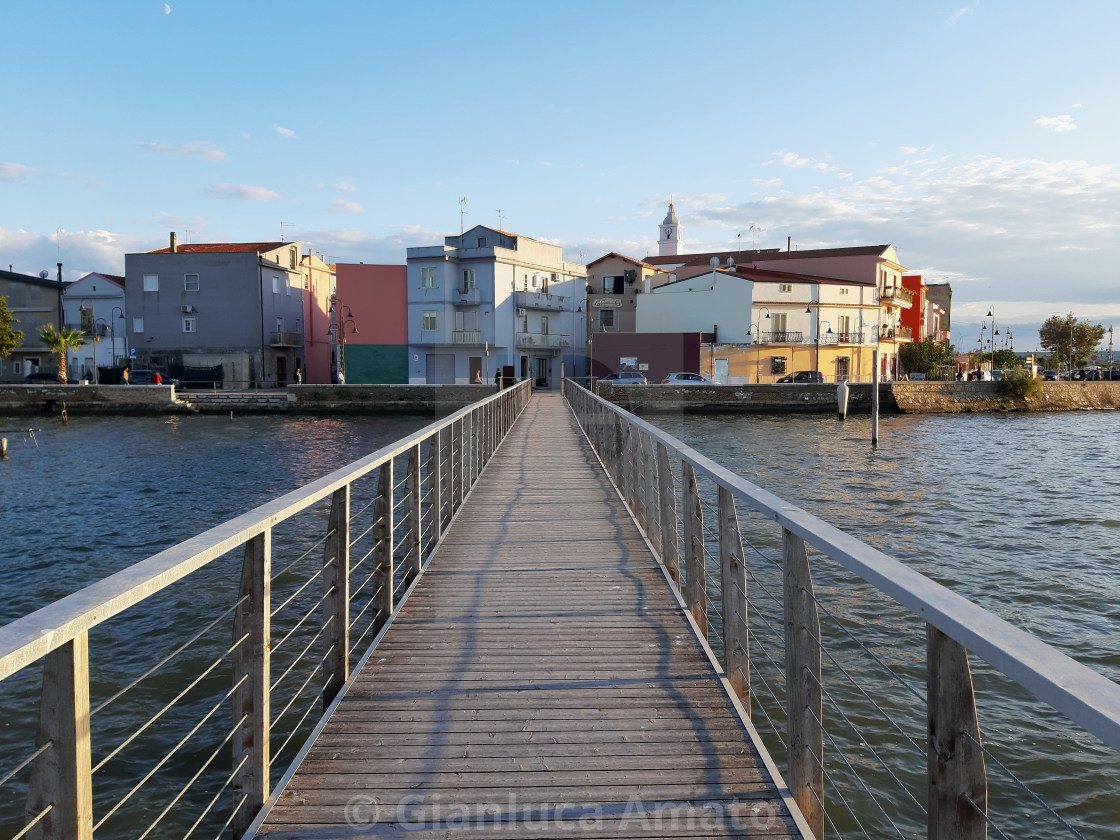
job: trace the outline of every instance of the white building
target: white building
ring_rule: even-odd
[[[667,214],[659,228],[659,256],[673,256],[683,253],[682,246],[683,228],[675,212],[673,204],[670,203]]]
[[[650,293],[636,296],[636,331],[641,333],[716,332],[718,342],[745,343],[750,341],[749,333],[754,283],[749,279],[721,269],[715,269],[708,273],[695,276],[650,289]]]
[[[557,387],[562,361],[569,376],[585,363],[585,333],[586,269],[582,265],[564,262],[562,247],[479,225],[461,235],[446,237],[443,245],[407,249],[409,383],[464,384],[477,380],[492,384],[499,366],[509,378],[533,380],[535,388]]]
[[[80,379],[87,373],[92,382],[95,367],[112,368],[123,364],[127,356],[127,343],[125,313],[125,277],[100,273],[90,273],[67,286],[63,292],[63,320],[66,327],[82,331],[87,343],[68,354],[68,369],[70,377]]]

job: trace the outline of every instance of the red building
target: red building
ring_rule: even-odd
[[[334,382],[341,368],[346,383],[383,384],[403,384],[408,382],[407,289],[407,270],[405,265],[370,265],[358,263],[336,265],[337,289],[331,301],[330,311],[332,327]]]

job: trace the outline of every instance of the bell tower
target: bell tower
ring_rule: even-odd
[[[659,256],[673,256],[678,255],[682,252],[681,245],[683,229],[675,212],[673,203],[670,203],[667,214],[659,228]]]

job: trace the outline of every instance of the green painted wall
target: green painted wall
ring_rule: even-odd
[[[345,352],[345,375],[347,384],[408,384],[408,345],[371,345],[347,344]]]

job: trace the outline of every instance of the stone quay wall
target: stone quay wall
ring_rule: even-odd
[[[175,387],[168,385],[52,385],[0,384],[0,414],[60,414],[64,403],[68,414],[136,414],[185,413],[190,411],[189,406],[176,398]]]

